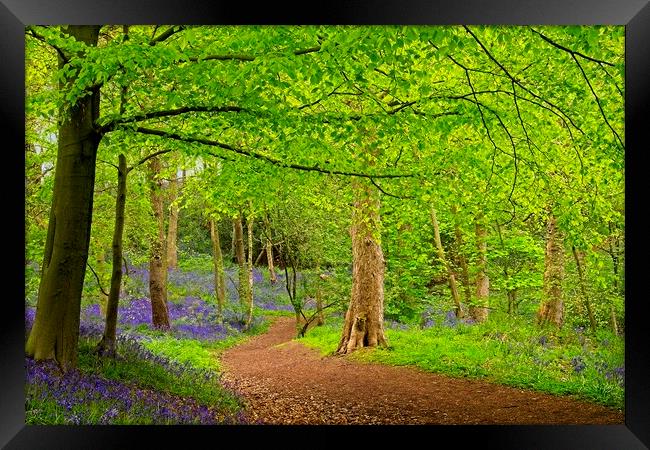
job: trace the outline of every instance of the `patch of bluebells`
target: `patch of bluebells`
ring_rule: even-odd
[[[403,330],[407,330],[410,328],[407,324],[399,322],[400,321],[390,320],[385,320],[384,323],[385,328],[392,329]]]
[[[140,417],[143,422],[157,424],[186,424],[247,423],[247,419],[240,413],[226,417],[217,410],[198,403],[195,399],[177,396],[111,380],[77,370],[61,373],[54,362],[36,362],[26,358],[27,376],[27,411],[36,407],[39,400],[53,400],[62,412],[65,423],[75,424],[132,422],[134,417]],[[118,323],[117,334],[118,358],[147,361],[160,367],[177,378],[184,377],[200,382],[219,384],[238,397],[237,390],[223,379],[217,372],[192,367],[189,363],[180,363],[152,352],[144,346],[143,341],[153,338],[135,329],[144,325],[151,327],[151,301],[144,295],[133,297],[123,294],[118,309]],[[231,307],[223,312],[223,324],[216,320],[216,305],[194,296],[186,296],[177,302],[167,302],[172,327],[169,332],[180,338],[190,338],[205,341],[215,341],[244,332],[243,313],[237,311],[239,301],[233,276],[237,270],[231,268],[227,284]],[[292,306],[277,301],[285,294],[282,274],[275,284],[263,281],[262,271],[253,273],[256,281],[255,304],[265,310],[292,310]],[[98,304],[84,306],[80,312],[80,336],[100,340],[104,330],[104,313]],[[192,285],[210,296],[214,296],[213,276],[199,277],[170,271],[170,283]],[[131,268],[129,276],[136,281],[136,291],[146,291],[150,272],[145,268]],[[36,311],[34,307],[25,307],[26,334],[32,328]],[[101,417],[89,417],[89,402],[105,409]],[[264,320],[257,316],[251,325],[256,326]]]
[[[580,373],[586,368],[586,364],[580,356],[574,356],[571,360],[571,364],[575,373]]]
[[[447,312],[443,321],[442,325],[448,327],[455,327],[458,325],[459,321],[457,317],[455,312],[453,310]]]
[[[624,363],[622,366],[613,368],[612,370],[607,372],[605,375],[606,379],[616,381],[620,386],[624,386],[625,378],[625,368]]]
[[[30,405],[36,405],[43,401],[54,401],[66,424],[107,424],[123,422],[133,423],[134,419],[139,423],[164,424],[236,424],[249,423],[242,413],[226,415],[216,408],[203,405],[194,399],[142,388],[73,369],[63,373],[53,361],[36,361],[26,357],[26,398],[27,410],[30,411]],[[90,404],[95,404],[105,412],[99,417],[91,417],[85,412]]]
[[[598,361],[594,365],[598,373],[605,377],[608,380],[617,382],[620,386],[624,386],[625,376],[625,368],[624,364],[619,367],[611,367],[604,361]]]

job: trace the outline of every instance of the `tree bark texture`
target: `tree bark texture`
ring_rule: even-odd
[[[162,182],[158,177],[161,168],[161,164],[158,157],[154,157],[149,160],[149,172],[151,187],[151,199],[154,216],[155,221],[157,225],[157,234],[152,241],[150,259],[150,278],[149,283],[152,312],[152,320],[154,328],[168,329],[170,325],[167,303],[167,287],[166,285],[167,279],[163,201],[162,190]]]
[[[170,182],[169,188],[170,190],[170,200],[168,225],[166,245],[167,245],[167,268],[176,268],[178,259],[177,240],[178,225],[179,209],[176,201],[178,198],[178,180],[174,177]]]
[[[453,301],[456,309],[456,316],[460,318],[463,314],[459,293],[458,292],[456,280],[452,268],[447,259],[443,248],[439,230],[439,224],[435,209],[431,208],[430,214],[434,232],[434,238],[439,260],[442,262],[448,275],[448,279]]]
[[[592,332],[596,332],[596,323],[591,304],[586,290],[585,279],[583,269],[583,262],[584,256],[583,252],[578,252],[573,245],[572,250],[578,273],[579,277],[579,282],[582,299],[585,305],[587,310],[591,328]]]
[[[238,273],[239,277],[238,290],[240,305],[244,308],[246,304],[248,281],[246,266],[245,250],[244,246],[243,229],[242,217],[240,213],[235,220],[234,218],[234,234],[235,256],[238,267]]]
[[[252,322],[253,304],[253,232],[253,219],[252,214],[248,216],[247,225],[247,249],[248,247],[247,258],[248,286],[246,293],[246,305],[247,309],[246,322],[246,327],[249,328]]]
[[[265,244],[267,261],[270,279],[270,282],[274,284],[277,282],[277,278],[274,267],[273,254],[273,247],[271,239],[271,230],[268,217],[268,214],[264,214],[264,222],[266,237],[266,246]]]
[[[469,311],[470,315],[476,322],[484,322],[488,319],[489,305],[489,278],[487,274],[487,231],[485,227],[481,222],[482,218],[478,218],[475,224],[475,228],[479,258],[478,261],[478,270],[476,280],[476,288],[474,304],[470,304]]]
[[[319,326],[324,325],[325,321],[323,309],[322,294],[322,284],[324,280],[327,280],[328,276],[324,274],[320,274],[316,282],[317,283],[316,288],[316,304],[317,312],[316,325]],[[320,267],[316,268],[318,274],[320,271]]]
[[[209,222],[213,254],[214,275],[215,281],[215,293],[217,305],[217,316],[219,321],[221,321],[223,317],[223,312],[225,305],[226,292],[225,291],[225,276],[223,258],[220,241],[219,231],[215,221],[211,219]]]
[[[458,209],[454,204],[451,209],[452,214],[454,217],[454,222],[455,244],[458,261],[461,271],[461,282],[463,286],[464,297],[466,303],[471,303],[471,290],[467,260],[463,251],[463,237],[457,217]]]
[[[352,294],[337,352],[341,354],[349,353],[359,348],[387,344],[383,328],[384,279],[385,263],[380,242],[381,229],[380,214],[380,202],[378,193],[371,185],[354,180],[353,185],[355,198],[351,230],[353,266]]]
[[[557,225],[557,220],[555,216],[551,214],[548,219],[546,234],[545,263],[545,267],[543,285],[543,298],[537,314],[539,323],[543,325],[549,323],[558,327],[562,326],[564,318],[563,291],[562,287],[564,276],[564,256],[563,239]]]
[[[112,271],[110,289],[106,308],[105,327],[103,336],[98,346],[98,352],[104,356],[114,357],[116,353],[116,335],[117,317],[122,275],[123,245],[123,234],[125,219],[125,209],[127,190],[127,178],[128,172],[125,155],[120,154],[118,158],[118,184],[116,200],[116,210],[114,230],[112,245]]]
[[[91,229],[96,157],[100,137],[94,130],[94,123],[99,116],[100,90],[96,88],[80,99],[65,112],[61,111],[58,131],[57,154],[52,205],[50,211],[35,320],[26,345],[26,354],[38,360],[55,359],[64,371],[76,366],[80,316],[80,305],[89,247]],[[96,46],[100,26],[68,26],[63,30],[67,35],[90,46]],[[59,68],[63,68],[65,63],[60,57]],[[75,81],[73,76],[67,83]]]

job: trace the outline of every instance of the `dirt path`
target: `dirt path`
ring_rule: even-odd
[[[622,413],[593,404],[560,397],[472,380],[460,379],[429,373],[413,368],[358,363],[344,357],[321,357],[317,351],[291,341],[295,331],[293,318],[282,318],[276,320],[267,333],[254,337],[245,343],[227,351],[222,356],[226,379],[235,385],[244,396],[250,416],[256,421],[271,424],[604,424],[623,423],[624,417]]]

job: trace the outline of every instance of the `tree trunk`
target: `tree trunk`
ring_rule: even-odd
[[[231,252],[230,250],[231,257],[231,261],[236,263],[240,262],[239,261],[237,257],[237,237],[236,222],[237,221],[233,220],[233,229],[231,235]]]
[[[435,209],[431,208],[430,214],[434,232],[435,245],[437,249],[438,257],[443,264],[447,272],[449,285],[456,310],[456,316],[460,319],[463,315],[463,313],[454,273],[445,255],[440,236],[439,225],[436,214]]]
[[[266,237],[266,251],[267,261],[270,279],[270,282],[274,284],[277,280],[276,274],[274,268],[273,255],[271,237],[271,231],[268,216],[268,214],[264,214],[264,222]]]
[[[508,289],[507,292],[508,306],[507,313],[511,314],[515,313],[517,308],[516,299],[516,293],[517,289]],[[498,234],[499,240],[502,250],[506,251],[501,231],[501,228],[497,220],[496,225],[496,229]],[[504,280],[508,281],[510,277],[507,267],[507,264],[503,264],[502,269],[504,277]]]
[[[240,305],[246,307],[248,280],[246,266],[246,262],[243,235],[242,215],[240,213],[234,221],[234,232],[235,256],[238,267],[238,273],[239,277],[238,290]]]
[[[611,235],[609,240],[608,238],[609,248],[609,253],[611,257],[613,265],[614,281],[614,292],[618,295],[619,291],[618,290],[618,264],[618,251],[615,251],[614,246],[612,242]],[[618,334],[618,326],[615,312],[614,305],[610,303],[610,316],[612,329],[616,336]],[[610,235],[613,233],[612,223],[610,221],[608,224]],[[618,244],[618,238],[617,241]]]
[[[65,115],[61,111],[58,132],[58,145],[52,205],[50,211],[35,321],[26,344],[26,354],[37,360],[55,359],[64,371],[76,366],[80,316],[80,304],[88,254],[92,216],[96,156],[100,137],[94,130],[95,121],[99,116],[100,93],[98,87],[72,105]],[[73,38],[90,46],[96,46],[100,26],[69,26],[63,31]],[[59,58],[59,69],[66,64]]]
[[[546,234],[545,267],[543,286],[543,299],[537,314],[539,324],[551,323],[559,328],[562,326],[564,317],[563,293],[562,286],[564,275],[564,257],[563,240],[557,227],[557,220],[555,216],[551,214],[548,220]]]
[[[109,296],[107,301],[104,334],[97,348],[98,353],[105,356],[114,357],[116,353],[116,332],[119,298],[121,285],[122,273],[123,245],[122,247],[125,217],[124,213],[125,209],[127,189],[127,176],[128,174],[125,155],[119,154],[118,179],[118,183],[116,201],[116,210],[114,231],[112,245],[112,272]]]
[[[337,352],[342,355],[366,346],[387,345],[383,327],[383,311],[384,291],[383,287],[385,266],[380,240],[381,233],[380,212],[380,203],[378,192],[370,186],[359,181],[353,181],[355,196],[353,217],[351,229],[353,266],[352,294]]]
[[[487,244],[486,240],[487,234],[487,230],[481,222],[482,217],[478,217],[476,221],[475,226],[478,250],[479,254],[478,267],[478,271],[476,281],[476,296],[474,304],[470,306],[469,311],[470,315],[475,321],[480,322],[486,321],[488,317],[489,287],[489,278],[487,274]]]
[[[96,266],[95,270],[99,289],[99,296],[100,314],[104,317],[106,316],[106,312],[108,296],[103,288],[105,279],[105,252],[101,251],[96,258]]]
[[[317,273],[319,273],[319,277],[316,281],[317,284],[316,289],[316,304],[317,312],[316,325],[320,326],[324,324],[324,318],[322,298],[322,281],[327,279],[327,276],[324,274],[320,274],[320,267],[317,267]]]
[[[167,238],[166,242],[167,246],[167,268],[177,268],[177,237],[179,208],[176,201],[178,197],[178,180],[174,177],[170,183],[170,201]]]
[[[213,253],[214,274],[215,280],[215,292],[217,304],[217,317],[218,321],[222,321],[226,295],[225,290],[225,276],[223,258],[221,248],[219,232],[214,220],[210,219],[209,222]]]
[[[248,287],[246,293],[247,297],[246,298],[247,313],[246,320],[246,328],[250,327],[252,322],[253,304],[253,232],[253,223],[252,210],[247,221],[247,244],[248,250],[247,257]]]
[[[582,269],[581,258],[583,256],[582,251],[579,255],[574,245],[572,246],[572,250],[576,265],[579,277],[579,282],[582,298],[587,310],[591,328],[592,332],[596,333],[596,324],[592,308],[586,290],[584,278],[584,274]]]
[[[516,289],[512,289],[507,291],[508,305],[508,314],[514,314],[517,310],[516,295],[517,291]]]
[[[467,260],[463,251],[463,238],[457,215],[458,210],[456,205],[452,205],[451,211],[454,218],[454,227],[456,251],[458,260],[461,270],[461,282],[463,286],[463,290],[465,299],[465,302],[469,304],[471,301],[471,290]]]
[[[155,220],[157,224],[157,235],[153,240],[151,245],[150,266],[150,278],[149,282],[152,313],[152,320],[154,328],[168,329],[170,325],[167,303],[167,288],[166,284],[167,278],[165,244],[163,200],[162,193],[162,181],[156,176],[160,173],[161,165],[159,157],[154,157],[149,160],[151,191],[151,199]]]

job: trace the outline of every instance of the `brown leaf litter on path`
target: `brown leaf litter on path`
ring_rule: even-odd
[[[293,318],[282,317],[276,319],[267,332],[225,352],[221,358],[225,372],[225,378],[239,390],[244,397],[248,414],[253,420],[266,424],[622,424],[625,420],[622,412],[587,402],[475,380],[456,378],[430,373],[411,367],[399,367],[357,362],[345,357],[331,356],[323,357],[317,351],[292,340],[295,335],[295,322]]]

